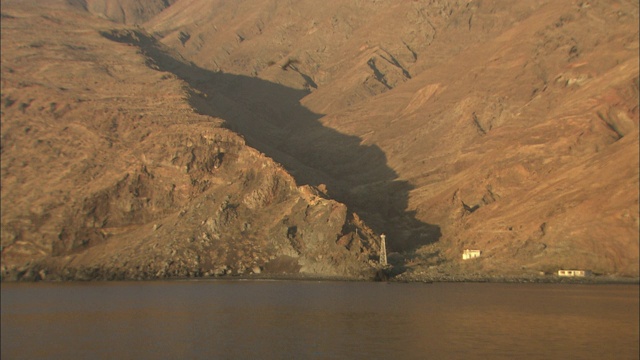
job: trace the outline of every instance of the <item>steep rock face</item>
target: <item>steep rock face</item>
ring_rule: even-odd
[[[93,14],[110,20],[116,22],[130,25],[143,23],[173,4],[177,0],[67,0],[69,4],[76,7],[87,11]]]
[[[389,247],[405,251],[413,263],[430,265],[426,259],[436,252],[456,266],[489,272],[549,272],[568,267],[587,268],[599,273],[638,276],[638,6],[634,1],[526,1],[333,2],[294,1],[285,6],[276,1],[218,2],[184,0],[142,25],[165,43],[200,67],[217,73],[238,74],[288,86],[291,95],[251,101],[263,91],[253,91],[255,82],[230,80],[227,85],[203,84],[202,88],[215,115],[221,110],[222,97],[244,105],[245,112],[224,112],[229,124],[247,136],[248,141],[283,164],[302,183],[327,185],[328,193],[355,208],[374,229],[390,233]],[[484,250],[484,257],[472,265],[460,261],[461,250],[468,247]],[[309,112],[302,111],[287,101],[293,97]]]
[[[35,4],[3,2],[2,41],[2,234],[2,279],[122,279],[253,274],[264,272],[321,276],[370,277],[372,269],[369,259],[377,253],[375,235],[340,203],[325,198],[314,189],[297,186],[293,178],[270,158],[246,145],[244,139],[227,128],[223,120],[194,113],[189,100],[198,93],[170,72],[161,71],[144,50],[129,43],[113,42],[115,34],[138,38],[146,36],[129,30],[113,29],[114,24],[83,15],[57,2]],[[343,241],[356,236],[358,241]]]
[[[367,131],[373,130],[370,141],[380,146],[388,156],[390,166],[402,177],[410,178],[415,187],[409,195],[409,208],[418,211],[417,217],[442,227],[441,250],[450,258],[459,261],[462,248],[482,249],[486,257],[473,265],[484,271],[538,271],[553,272],[559,268],[575,267],[591,269],[600,273],[638,275],[638,57],[637,8],[628,2],[611,7],[604,3],[593,3],[589,8],[568,4],[548,3],[508,31],[478,46],[470,47],[451,60],[415,77],[407,84],[344,113],[327,117],[325,121],[340,129],[345,121],[357,126],[352,119],[366,113],[391,114],[370,118]],[[602,22],[616,22],[617,26],[602,28]],[[394,123],[393,130],[387,131],[389,122]],[[454,76],[461,68],[469,71]]]
[[[59,10],[64,1],[51,1],[47,14],[24,11],[30,2],[3,2],[2,142],[3,206],[2,224],[3,262],[18,268],[31,259],[56,258],[46,266],[81,268],[79,277],[109,269],[108,276],[223,273],[297,271],[356,274],[376,250],[374,232],[387,232],[389,249],[401,252],[409,273],[538,274],[564,268],[584,268],[603,274],[638,276],[638,114],[638,7],[635,1],[382,1],[360,2],[298,0],[284,4],[276,0],[232,1],[179,0],[134,30],[85,18],[89,2],[76,2],[82,11]],[[482,250],[484,256],[469,263],[459,259],[464,247]],[[262,152],[283,166],[261,172]],[[59,29],[51,34],[34,31],[28,26]],[[107,250],[125,254],[112,258],[99,255]],[[292,173],[288,180],[271,174]],[[329,198],[348,204],[348,210]],[[245,142],[260,152],[246,150]]]

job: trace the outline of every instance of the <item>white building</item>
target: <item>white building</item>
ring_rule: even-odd
[[[585,270],[559,270],[558,272],[558,276],[569,277],[582,277],[589,276],[591,275],[591,271]]]
[[[481,251],[479,250],[474,250],[466,249],[463,251],[462,258],[464,260],[466,260],[474,258],[480,257],[481,253]]]

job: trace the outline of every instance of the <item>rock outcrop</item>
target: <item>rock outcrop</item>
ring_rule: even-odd
[[[143,279],[231,275],[274,274],[370,278],[374,272],[368,259],[377,253],[375,235],[342,204],[327,198],[310,186],[298,186],[292,176],[267,156],[250,147],[220,119],[195,113],[189,101],[197,92],[173,74],[160,70],[144,50],[131,44],[115,42],[100,34],[110,33],[115,24],[76,14],[68,8],[3,4],[2,85],[2,279]]]

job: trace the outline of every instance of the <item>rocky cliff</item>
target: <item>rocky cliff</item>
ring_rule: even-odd
[[[151,49],[142,47],[146,34],[128,30],[57,3],[21,3],[2,3],[2,279],[140,279],[260,274],[299,274],[359,278],[373,275],[369,259],[377,253],[376,236],[344,205],[328,198],[314,188],[297,185],[293,177],[267,156],[252,148],[221,119],[197,114],[189,103],[199,93],[173,74],[159,69]]]
[[[275,0],[233,2],[179,1],[144,24],[158,39],[202,68],[227,74],[240,74],[287,86],[308,113],[287,102],[255,91],[252,83],[236,82],[224,88],[210,83],[201,88],[212,96],[206,101],[216,107],[221,93],[245,105],[246,112],[219,112],[253,144],[279,161],[302,183],[327,185],[328,193],[357,210],[372,228],[389,233],[389,247],[402,253],[418,273],[445,261],[462,272],[497,273],[549,273],[561,268],[586,268],[602,274],[638,275],[638,3],[631,1],[424,1],[318,2],[299,0],[286,5]],[[482,249],[484,257],[472,263],[460,261],[463,248]]]

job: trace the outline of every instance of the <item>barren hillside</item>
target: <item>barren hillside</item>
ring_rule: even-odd
[[[206,2],[182,0],[144,24],[145,28],[195,64],[216,73],[239,74],[288,86],[301,92],[290,95],[309,112],[248,82],[237,81],[233,84],[204,83],[201,89],[210,96],[201,110],[221,115],[258,147],[290,169],[300,183],[327,184],[328,193],[357,210],[374,229],[391,233],[390,246],[403,251],[420,249],[413,262],[428,262],[423,258],[458,259],[463,248],[480,248],[487,258],[468,266],[479,271],[550,271],[565,267],[589,268],[602,273],[638,274],[638,3],[631,1],[500,1],[328,2],[296,1],[286,4],[275,1]],[[242,113],[222,105],[221,94],[245,106]]]
[[[360,259],[348,263],[363,264],[376,253],[376,235],[385,231],[395,264],[402,264],[408,278],[436,278],[446,273],[473,276],[529,275],[579,267],[605,275],[639,276],[639,263],[638,3],[634,1],[372,1],[180,0],[174,1],[96,0],[92,1],[51,1],[59,16],[15,2],[3,2],[2,39],[2,223],[3,265],[25,251],[23,242],[33,242],[44,260],[62,246],[67,253],[86,240],[107,247],[130,238],[181,238],[208,221],[204,213],[218,211],[212,221],[228,216],[221,208],[253,194],[255,180],[274,194],[286,183],[286,194],[260,205],[232,211],[239,228],[249,224],[262,249],[284,240],[296,250],[287,257],[322,261],[324,249],[305,256],[295,237],[319,231],[307,210],[290,205],[300,197],[340,218],[322,238]],[[220,225],[208,231],[232,246],[248,241],[246,229],[223,236]],[[83,132],[43,131],[55,125],[75,129],[65,123],[88,125],[95,140],[87,140]],[[319,272],[347,274],[365,270],[336,270],[346,258],[337,256]],[[221,140],[251,154],[251,161],[219,149]],[[479,259],[465,262],[459,257],[465,247],[483,251]],[[240,260],[234,267],[265,266],[269,256],[257,255],[259,261]],[[64,153],[74,150],[73,160],[61,161],[39,142]],[[191,195],[178,196],[155,187],[169,184]],[[191,222],[178,221],[185,211],[201,211]],[[256,165],[262,160],[277,170],[278,177]],[[296,217],[311,227],[301,233],[302,225],[286,223]],[[194,166],[188,157],[198,158],[201,150],[206,160]],[[194,255],[217,247],[190,247]],[[65,68],[64,72],[51,63],[52,53]],[[271,235],[284,225],[284,239]],[[79,173],[70,164],[94,169]],[[223,134],[210,141],[207,131]],[[84,234],[104,234],[96,241]],[[19,259],[26,263],[35,249]],[[111,97],[116,103],[96,105]],[[203,148],[191,153],[191,143]],[[138,24],[134,29],[115,23]],[[85,255],[87,267],[95,259]]]
[[[229,130],[223,119],[197,114],[188,102],[195,90],[171,73],[162,70],[135,45],[145,37],[57,1],[41,2],[2,2],[2,279],[126,279],[261,274],[304,274],[316,276],[371,277],[374,270],[368,260],[377,253],[377,237],[341,203],[328,199],[311,187],[299,187],[284,169],[263,154],[245,145],[243,137]]]
[[[67,0],[68,4],[77,8],[88,12],[96,16],[110,20],[119,23],[130,24],[128,25],[138,24],[148,20],[175,2],[177,0],[111,0],[107,1],[101,0]]]

